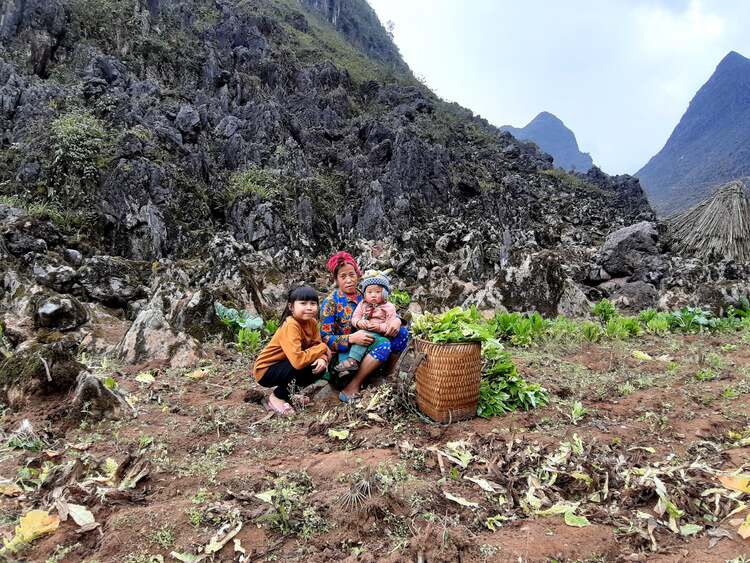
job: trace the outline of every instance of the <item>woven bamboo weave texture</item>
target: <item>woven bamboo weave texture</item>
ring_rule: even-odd
[[[481,372],[481,345],[477,342],[463,343],[437,344],[418,339],[414,342],[416,351],[425,353],[426,357],[416,371],[416,382],[417,404],[421,411],[434,420],[440,422],[448,422],[467,419],[475,417],[479,395]]]

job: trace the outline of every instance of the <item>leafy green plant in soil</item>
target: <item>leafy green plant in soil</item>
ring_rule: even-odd
[[[247,311],[226,307],[217,301],[214,306],[216,314],[221,321],[236,333],[241,329],[257,330],[263,328],[263,320],[259,317],[252,316]]]
[[[595,304],[592,310],[593,314],[597,317],[604,323],[606,323],[617,314],[617,310],[615,306],[607,299],[603,299]]]
[[[279,329],[279,322],[274,319],[269,319],[264,322],[262,318],[250,315],[247,311],[226,307],[217,301],[213,306],[217,316],[224,324],[230,328],[235,337],[235,341],[238,350],[244,354],[253,355],[260,351],[265,338],[269,338]]]
[[[237,349],[242,353],[251,355],[257,353],[260,349],[262,345],[262,333],[258,330],[252,330],[245,328],[241,328],[237,335]]]
[[[497,340],[491,340],[485,343],[483,351],[485,367],[480,386],[480,396],[477,411],[478,416],[485,418],[505,414],[520,409],[526,411],[549,403],[549,393],[538,384],[526,382],[518,373],[509,353],[503,350],[502,346]]]
[[[401,290],[396,289],[391,292],[388,299],[392,304],[398,308],[405,308],[409,306],[411,302],[411,297],[408,292]]]
[[[590,342],[595,343],[599,342],[604,336],[604,331],[600,324],[594,323],[596,322],[586,321],[583,325],[582,332],[585,339]]]
[[[521,347],[527,347],[544,337],[549,324],[539,313],[535,312],[526,315],[518,313],[497,313],[490,323],[493,327],[497,337],[510,341],[511,344]]]
[[[266,334],[270,336],[273,336],[280,326],[279,320],[274,319],[270,319],[265,321],[263,329]]]
[[[313,490],[312,482],[306,473],[290,472],[273,480],[272,487],[255,495],[260,500],[268,505],[265,513],[255,520],[260,523],[266,523],[283,534],[293,533],[304,538],[308,538],[327,529],[328,525],[315,506],[310,503],[307,497]]]

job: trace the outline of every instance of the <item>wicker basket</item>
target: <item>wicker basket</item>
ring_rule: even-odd
[[[434,420],[440,422],[448,422],[467,419],[475,417],[479,397],[482,361],[481,360],[481,345],[477,342],[442,344],[436,344],[425,340],[415,339],[414,344],[415,350],[425,354],[425,358],[416,371],[416,385],[417,405],[422,412]]]

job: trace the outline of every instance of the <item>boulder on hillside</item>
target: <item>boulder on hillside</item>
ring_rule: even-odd
[[[133,261],[118,257],[101,255],[89,258],[76,274],[85,295],[88,299],[100,302],[110,307],[125,308],[129,302],[145,297],[147,293],[146,285],[151,266],[145,262]]]
[[[31,253],[24,257],[24,260],[30,263],[33,276],[38,283],[53,290],[58,292],[67,293],[71,291],[75,282],[76,272],[73,268],[57,260],[53,255],[45,253]]]
[[[610,277],[627,276],[631,275],[636,271],[642,269],[644,255],[658,255],[659,251],[658,243],[659,235],[656,223],[644,221],[616,230],[607,237],[601,248],[599,262]]]
[[[190,367],[196,364],[201,355],[200,343],[193,337],[172,327],[165,313],[165,302],[170,301],[160,287],[155,292],[145,309],[141,310],[122,340],[117,349],[118,356],[127,363],[134,364],[145,362],[164,362],[173,367]]]
[[[558,253],[546,250],[533,254],[528,254],[522,263],[517,267],[507,267],[496,283],[503,296],[503,303],[506,309],[519,311],[535,310],[544,315],[553,316],[558,315],[558,307],[566,288],[565,282],[568,277],[563,268],[562,259]]]
[[[11,356],[0,363],[0,395],[6,403],[15,408],[23,404],[31,396],[37,394],[47,395],[67,392],[75,384],[77,376],[86,367],[75,359],[77,343],[70,339],[63,339],[55,342],[45,343],[37,341],[18,349]]]
[[[611,297],[614,304],[623,311],[635,314],[645,309],[655,307],[659,297],[659,293],[653,285],[640,280],[626,283],[613,292]]]
[[[558,314],[573,318],[588,317],[591,313],[593,306],[581,288],[572,280],[567,278],[564,283],[563,290],[558,303],[557,310]]]
[[[72,330],[87,322],[89,317],[87,310],[76,298],[68,295],[46,295],[42,294],[35,297],[32,302],[34,323],[36,328],[44,328],[62,331]]]
[[[95,355],[109,355],[114,353],[130,327],[130,322],[115,315],[115,311],[109,310],[98,304],[89,304],[89,321],[80,328],[81,337],[80,349]]]
[[[185,333],[201,341],[217,335],[227,335],[227,326],[217,317],[214,306],[217,298],[211,291],[204,289],[186,291],[185,295],[176,303],[170,316],[170,324],[177,330]]]
[[[33,218],[27,215],[25,211],[6,207],[4,212],[0,213],[0,226],[9,252],[18,258],[32,252],[44,253],[62,243],[62,236],[56,226],[45,218]]]
[[[73,409],[70,414],[79,415],[83,414],[96,420],[108,419],[113,420],[121,419],[126,414],[135,416],[136,412],[119,389],[107,386],[103,380],[87,371],[82,371],[78,376],[72,402]]]

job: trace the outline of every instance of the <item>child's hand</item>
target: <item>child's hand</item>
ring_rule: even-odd
[[[391,338],[395,336],[399,333],[401,326],[401,321],[399,318],[395,318],[388,322],[387,326],[383,334],[387,337]]]
[[[312,371],[315,375],[321,373],[327,369],[327,362],[325,358],[319,358],[313,362],[312,367]]]

